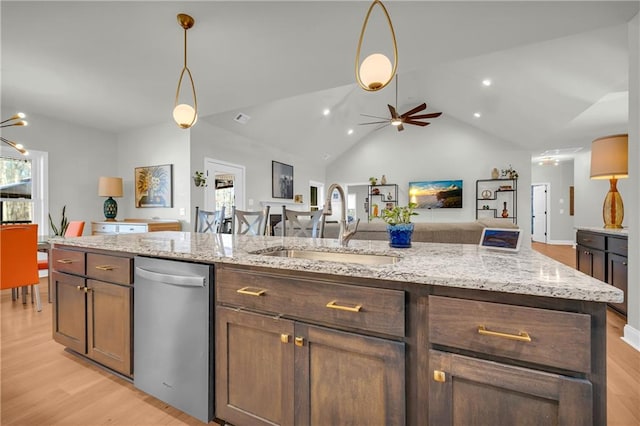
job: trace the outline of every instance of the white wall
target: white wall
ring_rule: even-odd
[[[124,197],[118,200],[119,210],[117,219],[133,218],[148,219],[154,218],[188,220],[190,201],[190,145],[189,141],[190,131],[178,128],[172,120],[163,124],[151,127],[130,131],[118,135],[118,176],[123,177],[124,191]],[[151,166],[173,164],[173,208],[135,208],[134,175],[136,167]],[[185,215],[180,215],[180,209],[184,209]]]
[[[272,206],[272,213],[276,207],[279,213],[283,201],[293,202],[293,200],[272,199],[271,175],[272,159],[293,166],[294,170],[294,194],[302,194],[307,207],[309,200],[309,180],[324,182],[325,178],[324,164],[314,164],[303,160],[289,153],[273,148],[263,141],[255,141],[212,125],[202,120],[191,129],[191,151],[190,155],[191,167],[190,176],[197,170],[203,170],[205,157],[245,166],[246,170],[245,183],[246,190],[245,209],[250,210],[261,210],[260,202],[269,202]],[[193,212],[196,205],[203,205],[203,191],[197,189],[191,184],[191,208]],[[300,143],[304,143],[303,137]]]
[[[625,219],[629,227],[629,254],[630,258],[628,272],[628,323],[624,328],[624,338],[640,351],[640,15],[636,15],[630,22],[629,27],[629,99],[629,177],[626,181],[628,190],[624,192],[625,210]]]
[[[531,179],[532,183],[546,183],[550,184],[549,204],[547,207],[547,215],[549,223],[549,233],[547,237],[547,243],[566,243],[575,241],[574,217],[569,215],[570,206],[569,197],[569,187],[574,185],[574,169],[572,161],[562,161],[558,166],[552,165],[543,165],[533,164]]]
[[[514,145],[450,117],[445,114],[424,129],[406,125],[404,132],[398,132],[390,126],[371,134],[329,165],[327,172],[327,182],[365,182],[371,176],[379,177],[385,174],[389,183],[397,183],[399,187],[399,201],[401,205],[408,202],[408,183],[412,181],[463,179],[463,209],[420,210],[412,220],[416,222],[466,222],[475,220],[475,180],[480,179],[490,179],[492,168],[505,169],[511,164],[519,173],[518,188],[518,223],[525,232],[525,242],[530,243],[530,199],[531,161],[529,152],[518,149]]]
[[[90,235],[90,221],[104,220],[103,208],[104,198],[98,196],[98,180],[100,176],[110,176],[118,174],[118,161],[115,135],[80,126],[74,123],[65,122],[44,116],[31,114],[23,110],[27,115],[28,126],[2,129],[3,136],[11,140],[22,143],[27,149],[48,152],[49,173],[48,177],[49,209],[55,223],[59,223],[63,206],[67,206],[66,213],[69,220],[81,220],[86,222],[84,235]],[[9,117],[21,110],[3,105],[0,117]]]

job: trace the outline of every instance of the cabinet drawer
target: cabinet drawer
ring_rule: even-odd
[[[403,291],[372,288],[308,279],[299,278],[220,267],[216,269],[216,290],[218,302],[260,311],[290,316],[296,318],[334,326],[339,326],[403,337],[405,332],[405,296]]]
[[[90,278],[113,283],[124,284],[131,284],[133,281],[132,266],[133,259],[129,258],[91,253],[87,253],[87,270],[86,275]]]
[[[429,296],[429,336],[431,343],[483,353],[581,372],[590,372],[591,323],[589,315],[501,304],[435,296]]]
[[[627,239],[623,238],[608,237],[608,251],[622,256],[628,256],[628,243]]]
[[[121,233],[143,233],[147,232],[147,225],[133,224],[122,224],[118,225],[118,232]]]
[[[58,271],[81,275],[85,274],[85,252],[54,248],[49,252],[52,260],[51,264],[51,268]]]
[[[605,236],[582,231],[577,231],[577,244],[581,245],[600,250],[605,250]]]
[[[115,224],[105,224],[93,223],[92,226],[92,234],[97,234],[95,233],[104,234],[104,233],[111,234],[116,234],[118,231],[118,225],[114,223]]]

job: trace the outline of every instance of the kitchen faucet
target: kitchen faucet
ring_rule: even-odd
[[[331,200],[333,191],[337,189],[340,196],[342,205],[341,212],[341,218],[339,224],[339,231],[338,238],[340,245],[346,247],[350,239],[355,235],[360,219],[357,220],[353,229],[349,231],[346,219],[347,202],[343,188],[338,183],[333,183],[328,189],[323,210],[323,215],[328,216],[332,214],[332,205]]]

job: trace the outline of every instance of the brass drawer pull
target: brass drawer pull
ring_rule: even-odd
[[[358,304],[353,307],[340,305],[337,304],[337,300],[333,300],[326,304],[327,309],[328,308],[340,310],[351,312],[360,312],[362,305]]]
[[[480,335],[500,337],[524,342],[531,342],[531,338],[527,332],[521,331],[518,335],[506,333],[492,331],[488,330],[481,324],[478,328],[478,332]]]
[[[115,267],[110,265],[97,265],[99,266],[95,266],[95,270],[96,269],[103,271],[110,271],[114,269],[115,269]]]
[[[281,335],[280,339],[282,343],[289,343],[290,339],[290,336],[287,334],[281,334]]]
[[[303,347],[304,345],[304,338],[302,337],[295,337],[294,341],[296,346]]]
[[[76,286],[77,290],[82,291],[85,287],[83,286]]]
[[[433,377],[434,381],[438,382],[443,383],[446,381],[446,374],[444,371],[438,370],[434,370],[433,375]]]
[[[245,287],[240,289],[239,290],[238,288],[237,293],[242,294],[253,296],[263,296],[266,292],[266,290],[249,287]]]
[[[71,259],[59,259],[58,258],[57,263],[65,264],[69,264],[73,263],[73,260]]]

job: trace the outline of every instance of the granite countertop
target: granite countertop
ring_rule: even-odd
[[[628,228],[609,229],[602,227],[581,227],[583,226],[574,228],[577,230],[580,230],[599,233],[612,235],[615,236],[628,236]]]
[[[287,237],[257,237],[222,234],[205,234],[186,232],[166,231],[138,234],[100,235],[80,237],[51,239],[50,243],[115,251],[170,259],[255,266],[346,276],[407,282],[530,295],[603,302],[620,302],[624,299],[622,291],[525,247],[517,253],[486,250],[470,244],[414,243],[411,249],[391,249],[386,241],[351,240],[347,248],[340,247],[336,239],[318,239]],[[401,260],[395,264],[377,265],[368,265],[266,256],[254,253],[272,250],[277,248],[299,249],[399,256]]]

